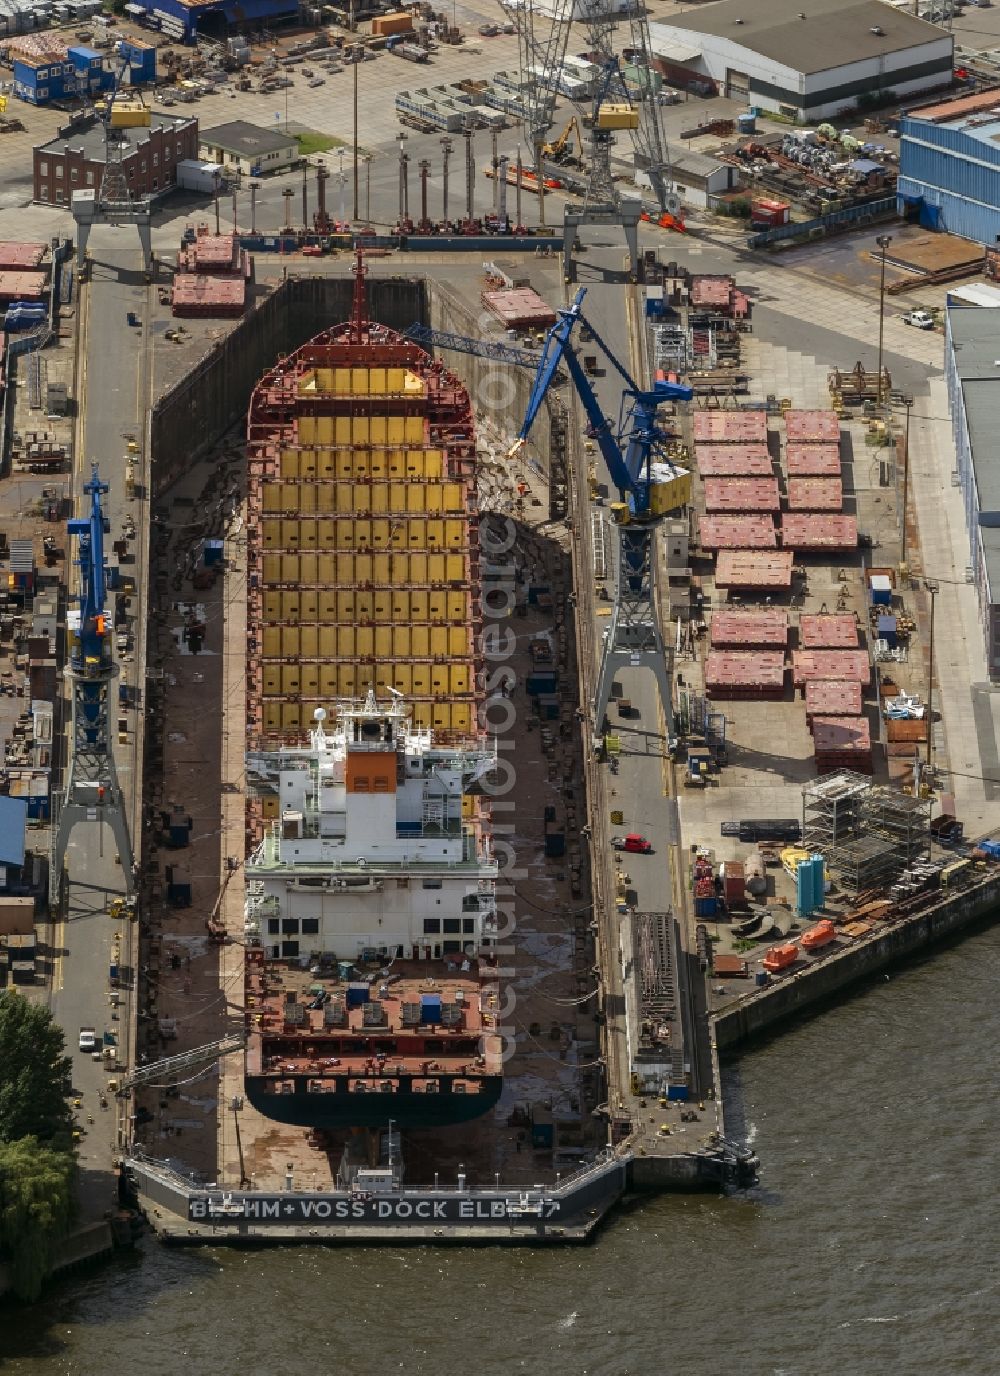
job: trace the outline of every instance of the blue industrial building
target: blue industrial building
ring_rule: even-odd
[[[977,590],[990,680],[1000,681],[1000,462],[997,457],[996,437],[1000,428],[1000,312],[989,306],[950,306],[946,316],[945,373],[956,458],[956,471],[962,494],[969,544],[969,567]]]
[[[157,75],[156,60],[156,49],[153,44],[130,38],[121,40],[115,47],[119,56],[126,64],[122,79],[123,84],[135,86],[154,83]]]
[[[101,53],[87,47],[75,46],[67,49],[65,60],[55,60],[15,58],[13,65],[13,92],[18,98],[35,105],[43,105],[51,101],[80,96],[93,97],[110,88],[114,81],[113,73],[109,70]]]
[[[192,41],[199,33],[223,39],[230,31],[252,29],[276,20],[297,18],[299,10],[298,0],[141,0],[141,5],[134,0],[126,8],[133,15],[138,8],[144,12],[142,22],[162,31],[166,36],[182,41]]]
[[[899,211],[906,219],[983,244],[994,245],[1000,230],[1000,94],[993,90],[909,111],[900,122],[900,156],[897,195]]]

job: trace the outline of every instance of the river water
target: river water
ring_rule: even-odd
[[[1000,966],[1000,930],[985,933],[900,972],[756,1049],[731,1069],[730,1085],[765,1167],[761,1188],[748,1197],[659,1197],[618,1216],[589,1248],[555,1250],[413,1248],[180,1251],[147,1242],[139,1253],[61,1283],[33,1310],[0,1307],[0,1371],[31,1376],[230,1376],[289,1376],[294,1372],[437,1376],[464,1366],[483,1376],[542,1371],[548,1376],[717,1376],[837,1376],[995,1374],[1000,1313],[995,1162],[1000,1126],[996,1067],[1000,1020],[995,972]]]

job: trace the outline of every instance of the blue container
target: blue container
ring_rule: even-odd
[[[695,911],[695,915],[699,917],[714,917],[717,913],[717,899],[715,895],[701,897],[696,897],[694,901]]]
[[[897,619],[894,615],[880,614],[877,618],[877,638],[886,641],[891,648],[897,648]]]
[[[220,566],[223,560],[224,545],[222,540],[210,540],[206,539],[203,544],[203,562],[206,567]]]
[[[549,1149],[553,1146],[554,1138],[554,1124],[550,1123],[533,1123],[532,1128],[532,1146],[540,1149]]]
[[[441,1020],[441,996],[426,994],[421,996],[421,1023],[426,1024],[438,1024]]]
[[[873,575],[870,581],[870,594],[872,604],[876,606],[890,606],[892,601],[892,585],[887,575]]]
[[[689,1096],[687,1085],[673,1084],[668,1086],[666,1098],[670,1101],[675,1101],[682,1102],[687,1101]]]
[[[766,986],[770,980],[769,973],[764,970],[759,970],[755,976],[755,985],[759,987]]]
[[[526,691],[531,696],[556,693],[559,678],[554,670],[536,671],[536,672],[527,676],[526,683]]]
[[[565,834],[561,831],[546,831],[545,838],[545,855],[549,858],[561,858],[565,853]]]
[[[365,982],[356,981],[349,984],[346,993],[346,1004],[348,1008],[360,1007],[369,1000],[369,985]]]
[[[349,962],[342,961],[338,963],[338,976],[341,981],[349,981],[353,965]]]
[[[736,121],[737,127],[737,132],[742,135],[747,135],[755,133],[756,129],[756,112],[752,110],[741,114],[737,115]]]

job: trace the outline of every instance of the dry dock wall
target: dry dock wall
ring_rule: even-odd
[[[713,1018],[715,1042],[719,1052],[733,1049],[793,1016],[805,1013],[845,988],[962,931],[1000,907],[1000,868],[976,885],[942,899],[933,906],[901,919],[889,929],[874,933],[801,972],[784,978],[765,990],[749,995]]]
[[[157,498],[199,457],[218,443],[227,430],[244,419],[254,385],[275,362],[324,330],[351,317],[354,277],[290,276],[203,357],[187,376],[158,400],[150,414],[148,440],[152,463],[153,498]],[[445,287],[423,277],[367,277],[366,284],[371,318],[401,332],[416,322],[478,339],[483,333],[476,311]],[[492,423],[508,436],[516,434],[527,405],[533,379],[530,370],[492,363],[467,354],[448,352],[443,360],[467,385],[478,423]],[[532,451],[547,478],[550,448],[550,426],[541,419],[532,434]]]
[[[149,434],[154,499],[159,496],[201,455],[216,444],[227,430],[245,417],[252,390],[262,375],[282,356],[301,346],[321,331],[350,318],[354,283],[352,276],[342,278],[295,276],[287,279],[208,352],[192,371],[158,401],[150,413]],[[417,278],[369,278],[366,283],[371,318],[399,330],[427,320],[425,283]]]

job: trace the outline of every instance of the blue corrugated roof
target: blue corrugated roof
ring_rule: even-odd
[[[0,863],[20,866],[24,864],[26,822],[28,805],[26,800],[0,795]]]

